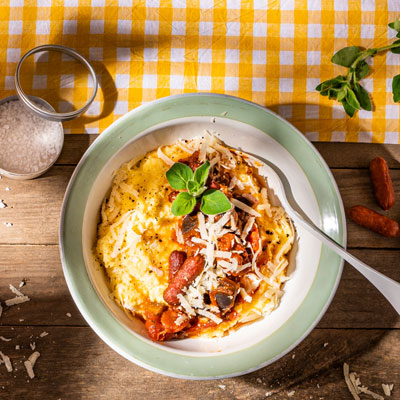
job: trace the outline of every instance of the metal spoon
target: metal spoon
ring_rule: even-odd
[[[254,159],[263,163],[268,169],[270,175],[275,177],[280,186],[280,193],[278,193],[278,197],[281,202],[282,206],[291,219],[306,230],[339,255],[356,269],[374,285],[386,298],[397,312],[400,316],[400,284],[367,265],[348,252],[314,224],[302,210],[295,200],[288,180],[282,171],[273,163],[258,156],[251,155]]]

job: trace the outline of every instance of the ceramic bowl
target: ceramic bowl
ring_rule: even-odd
[[[101,203],[109,191],[114,171],[126,161],[139,158],[161,145],[172,144],[179,138],[189,138],[200,134],[206,129],[213,131],[228,145],[271,161],[283,171],[288,179],[297,202],[309,217],[337,242],[345,246],[346,240],[345,220],[341,198],[332,174],[314,146],[289,123],[270,111],[252,103],[233,97],[209,94],[192,94],[165,98],[135,109],[114,123],[101,134],[86,152],[76,169],[68,186],[63,205],[60,230],[61,257],[66,281],[77,306],[88,323],[106,343],[126,358],[148,369],[171,376],[192,379],[207,379],[241,375],[265,366],[283,356],[304,339],[324,314],[336,290],[341,275],[343,263],[339,257],[298,226],[295,247],[291,253],[289,266],[290,280],[286,283],[279,307],[269,315],[222,338],[216,339],[188,339],[157,343],[150,341],[142,322],[130,319],[112,300],[102,269],[95,263],[92,254]]]

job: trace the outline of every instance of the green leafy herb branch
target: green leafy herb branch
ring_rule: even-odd
[[[178,190],[187,190],[178,194],[172,204],[171,211],[176,216],[181,216],[191,213],[196,205],[197,201],[201,199],[200,209],[204,214],[211,215],[219,214],[227,211],[231,208],[231,204],[225,194],[219,190],[206,188],[206,184],[211,164],[207,161],[199,167],[193,172],[190,167],[182,163],[174,163],[166,173],[167,180],[173,189]]]
[[[341,103],[346,113],[352,118],[356,111],[362,109],[371,111],[372,107],[369,94],[359,82],[362,79],[368,75],[370,71],[369,67],[366,61],[369,57],[374,57],[376,54],[390,50],[393,53],[400,54],[400,40],[396,40],[390,45],[378,48],[364,49],[357,46],[346,47],[335,53],[331,60],[335,64],[349,68],[347,75],[339,75],[334,78],[321,83],[315,88],[323,96],[327,96],[331,99],[335,99]],[[400,102],[400,75],[393,77],[392,86],[393,98],[394,102]],[[389,24],[389,27],[397,31],[396,37],[400,39],[400,20],[396,19],[395,21]]]

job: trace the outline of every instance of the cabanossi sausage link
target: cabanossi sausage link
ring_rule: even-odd
[[[185,261],[187,256],[186,252],[182,251],[175,250],[170,254],[169,259],[169,282],[171,282],[176,273],[183,264]]]
[[[369,168],[375,196],[378,203],[383,210],[388,210],[394,205],[395,201],[395,194],[387,163],[382,157],[377,157],[371,161]]]
[[[188,257],[186,260],[178,270],[169,284],[163,295],[164,299],[168,304],[173,305],[178,305],[180,304],[179,300],[177,296],[182,293],[184,288],[188,287],[194,280],[202,271],[205,263],[204,257],[200,255]]]
[[[397,222],[370,209],[363,206],[359,205],[349,208],[347,211],[348,217],[353,221],[358,224],[362,226],[370,229],[378,233],[387,237],[397,237],[400,231],[398,223]]]

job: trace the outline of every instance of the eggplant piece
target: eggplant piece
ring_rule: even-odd
[[[210,293],[210,297],[212,305],[218,306],[223,313],[227,312],[234,306],[236,297],[238,290],[238,284],[231,280],[227,278],[221,279],[217,288]]]
[[[196,227],[197,227],[198,221],[197,217],[189,216],[191,215],[187,215],[183,218],[182,225],[182,234],[185,234]]]

